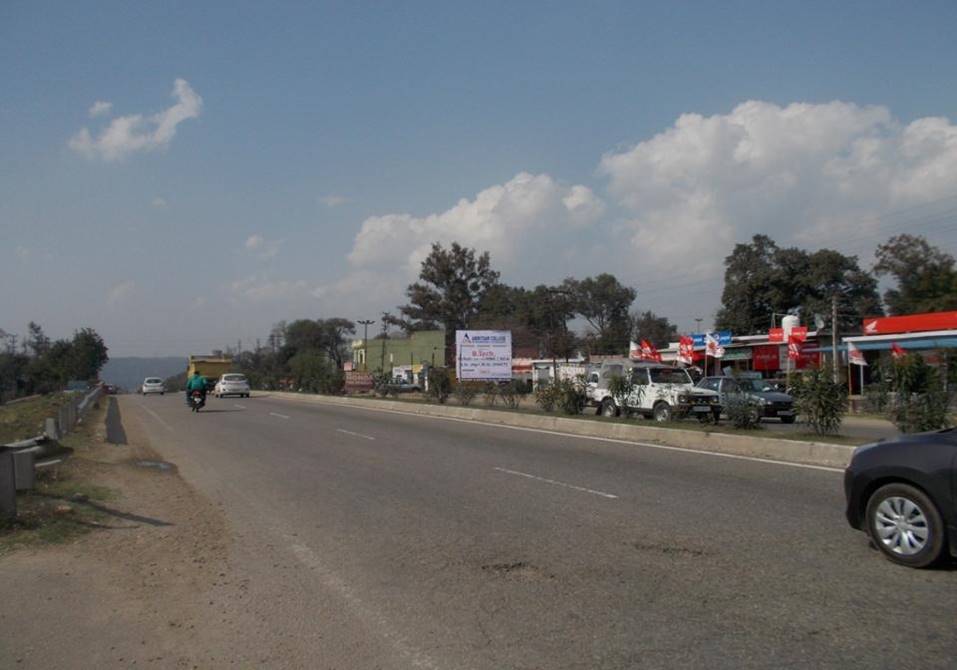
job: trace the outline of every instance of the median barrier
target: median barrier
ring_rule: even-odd
[[[855,447],[831,443],[784,439],[759,435],[747,435],[666,428],[614,421],[604,422],[596,420],[548,414],[531,414],[501,410],[374,399],[316,395],[273,391],[270,396],[291,400],[344,406],[362,409],[398,412],[406,414],[480,422],[488,424],[540,430],[640,444],[644,443],[693,450],[844,469],[849,462]]]

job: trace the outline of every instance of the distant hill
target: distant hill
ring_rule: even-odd
[[[152,358],[130,357],[121,357],[119,358],[110,358],[101,372],[100,377],[104,382],[116,385],[128,390],[134,390],[138,388],[146,377],[152,376],[159,377],[164,379],[185,371],[188,360],[184,357],[166,357]]]

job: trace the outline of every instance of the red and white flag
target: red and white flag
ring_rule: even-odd
[[[720,345],[717,333],[710,332],[706,334],[705,343],[705,351],[707,356],[718,358],[722,358],[725,353],[725,349]]]
[[[662,358],[661,354],[657,351],[656,347],[647,340],[641,340],[641,356],[642,360],[661,362]]]
[[[789,337],[788,346],[788,358],[795,361],[799,360],[801,358],[802,348],[802,338],[793,334]]]
[[[642,360],[642,349],[640,345],[634,341],[630,341],[629,348],[629,358],[633,360]]]
[[[862,366],[866,366],[868,365],[861,350],[852,342],[848,342],[848,357],[851,364]]]
[[[906,354],[905,350],[897,343],[893,342],[891,346],[891,353],[894,360],[898,360],[904,358]]]
[[[694,357],[694,341],[692,337],[688,336],[681,336],[679,343],[678,354],[677,358],[678,362],[690,365],[693,363]]]

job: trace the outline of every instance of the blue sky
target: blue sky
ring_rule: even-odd
[[[611,271],[639,288],[637,307],[654,309],[688,328],[696,316],[711,317],[721,288],[721,260],[735,243],[763,231],[785,243],[834,246],[871,261],[874,245],[910,228],[952,252],[957,247],[952,212],[957,205],[956,42],[957,3],[778,3],[283,3],[55,3],[7,1],[0,8],[0,329],[21,333],[32,318],[59,337],[84,324],[99,329],[115,354],[185,354],[242,339],[247,346],[277,319],[310,316],[375,317],[398,304],[428,241],[457,239],[490,250],[506,281],[531,284]],[[103,130],[136,114],[134,132],[101,144]]]

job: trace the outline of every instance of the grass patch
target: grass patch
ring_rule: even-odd
[[[13,404],[0,405],[0,444],[4,444],[34,437],[42,433],[45,418],[56,416],[59,407],[66,402],[68,398],[65,394],[57,393]]]

